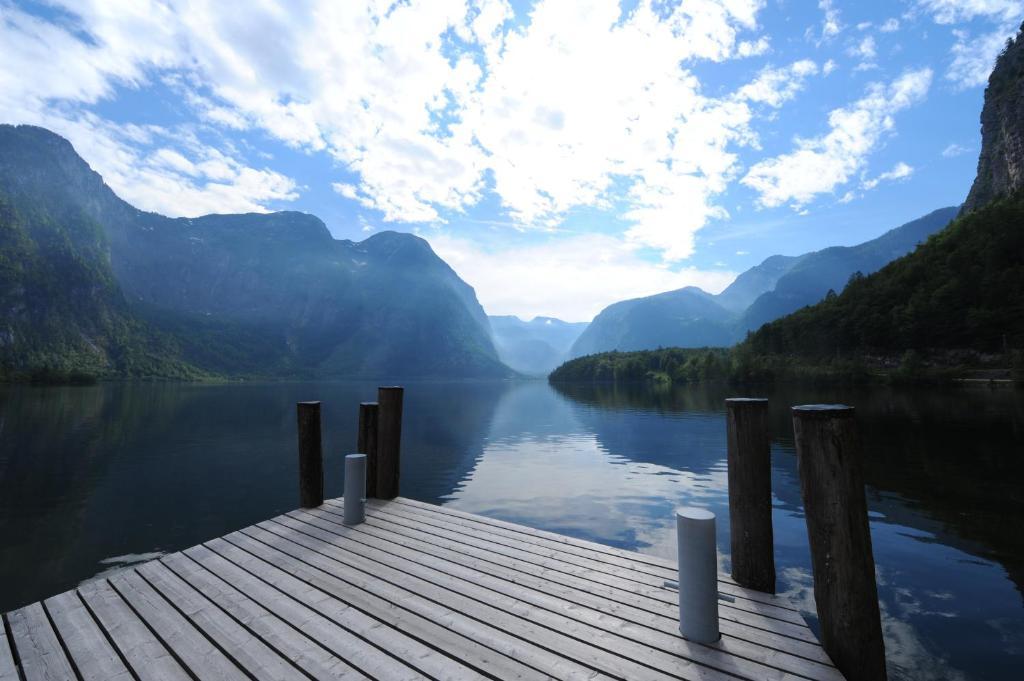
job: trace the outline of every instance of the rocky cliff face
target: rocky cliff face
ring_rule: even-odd
[[[981,116],[982,147],[979,159],[977,177],[963,206],[961,214],[969,213],[998,197],[1014,192],[1024,184],[1024,132],[1020,124],[1024,117],[1024,38],[1019,32],[997,60],[985,92],[984,105]]]

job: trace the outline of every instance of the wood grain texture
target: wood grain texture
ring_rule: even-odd
[[[392,499],[398,496],[400,488],[401,438],[404,388],[393,386],[391,387],[380,387],[378,391],[378,425],[377,448],[376,489],[374,497],[384,499]]]
[[[720,576],[722,640],[702,645],[679,637],[675,592],[663,586],[676,572],[671,562],[491,519],[398,498],[369,502],[364,524],[344,526],[342,500],[291,512],[96,581],[11,614],[16,636],[35,661],[25,671],[37,679],[80,677],[164,681],[285,678],[422,680],[522,679],[727,681],[746,679],[841,681],[842,677],[798,613],[785,599],[739,586],[726,575]],[[17,647],[6,654],[0,638],[0,680],[17,681]]]
[[[46,607],[60,636],[83,679],[89,679],[117,681],[129,680],[133,678],[117,651],[113,648],[77,593],[72,590],[45,600]]]
[[[768,403],[765,399],[732,398],[726,400],[728,491],[732,576],[739,585],[768,593],[775,594],[776,582],[773,536],[770,445]]]
[[[297,407],[298,461],[300,506],[307,508],[319,506],[324,502],[324,480],[322,447],[320,402],[298,402]]]
[[[356,452],[365,454],[367,458],[366,479],[366,497],[376,497],[378,472],[378,450],[377,441],[379,405],[375,402],[360,403],[359,410],[358,430]]]
[[[34,603],[8,614],[8,619],[14,644],[18,654],[26,681],[64,681],[77,678],[73,668],[62,647],[56,633],[53,629],[41,604]]]
[[[813,568],[815,600],[821,625],[823,646],[843,674],[852,681],[875,681],[887,679],[874,565],[861,462],[862,446],[853,408],[839,405],[809,405],[792,408],[794,433],[800,481]]]

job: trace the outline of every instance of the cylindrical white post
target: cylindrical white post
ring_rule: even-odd
[[[704,643],[712,643],[720,638],[718,619],[717,568],[715,514],[705,508],[684,507],[676,510],[678,549],[678,584],[680,632],[686,639]]]
[[[348,525],[354,525],[362,523],[365,518],[366,472],[366,455],[361,453],[346,455],[345,460],[345,474],[343,507],[343,524]]]

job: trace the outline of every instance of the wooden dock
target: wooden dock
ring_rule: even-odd
[[[723,574],[719,580],[721,641],[707,645],[685,641],[678,633],[677,594],[663,583],[677,578],[673,562],[411,500],[368,501],[366,522],[350,528],[341,524],[341,500],[329,500],[319,507],[291,512],[231,534],[82,585],[76,589],[6,614],[0,644],[0,681],[55,679],[149,680],[230,679],[621,679],[626,680],[843,679],[797,610],[785,599],[742,588]]]

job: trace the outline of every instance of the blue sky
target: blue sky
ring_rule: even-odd
[[[985,81],[996,53],[1024,18],[1021,0],[686,0],[679,2],[444,0],[398,2],[265,2],[238,9],[227,2],[0,2],[0,122],[40,124],[64,135],[122,197],[145,209],[186,216],[215,212],[298,210],[319,215],[337,238],[359,240],[386,228],[422,235],[471,284],[489,313],[586,320],[613,301],[695,284],[715,292],[744,270],[775,253],[796,254],[832,245],[859,243],[939,207],[962,202],[973,178],[980,141],[978,122]]]

